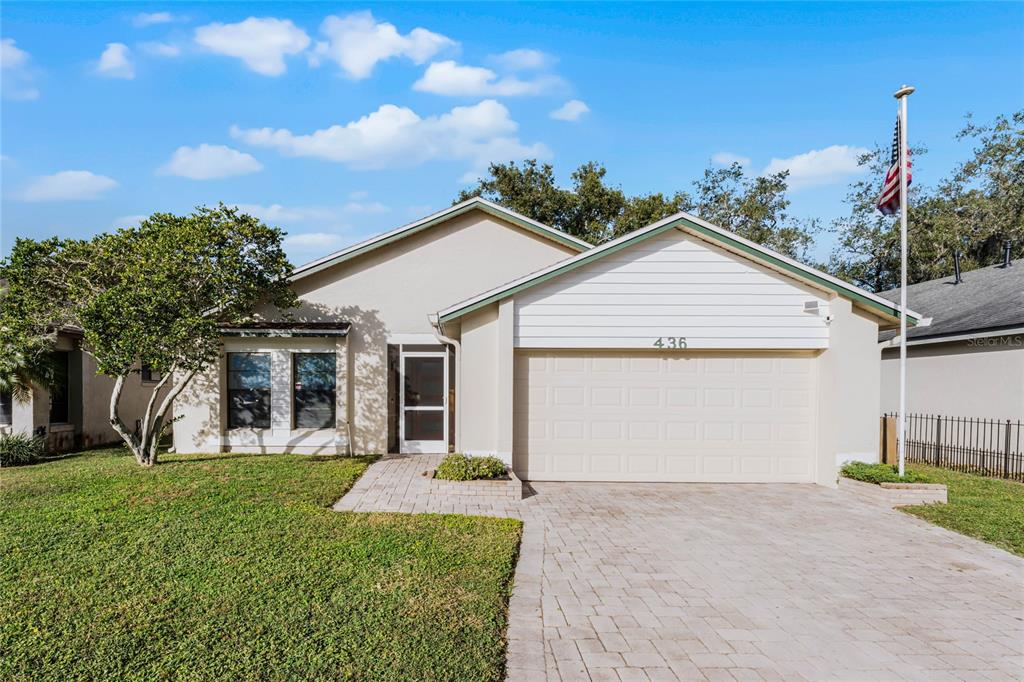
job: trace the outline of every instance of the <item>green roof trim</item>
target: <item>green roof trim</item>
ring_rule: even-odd
[[[884,314],[898,319],[900,315],[899,309],[893,304],[882,303],[866,295],[855,287],[839,283],[823,276],[812,268],[800,266],[718,231],[699,224],[684,216],[663,224],[641,231],[607,248],[597,248],[594,252],[582,254],[561,266],[541,273],[536,276],[505,289],[498,290],[482,299],[470,302],[464,307],[458,308],[439,316],[439,323],[447,322],[554,278],[635,244],[673,229],[683,227],[709,239],[722,243],[759,261],[767,263],[801,278]],[[916,324],[920,318],[908,314],[908,322]]]
[[[337,257],[327,257],[320,262],[315,262],[308,266],[301,266],[293,271],[291,280],[306,277],[423,231],[474,210],[479,210],[501,220],[511,223],[538,236],[557,242],[578,252],[587,251],[590,246],[554,228],[547,228],[534,223],[511,211],[482,200],[469,200],[463,204],[441,212],[433,218],[412,224],[406,229],[397,229],[391,234],[383,238],[373,239],[350,251],[340,252]]]

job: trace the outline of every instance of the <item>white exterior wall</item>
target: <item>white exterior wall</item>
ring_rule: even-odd
[[[990,419],[1024,420],[1024,335],[908,346],[907,377],[907,413]],[[886,348],[882,350],[881,373],[881,410],[887,413],[898,411],[898,348]]]
[[[516,299],[516,348],[627,348],[650,349],[658,338],[685,337],[689,349],[822,349],[828,347],[829,333],[825,320],[828,310],[828,297],[821,292],[679,230],[672,230],[524,291]],[[818,302],[818,314],[803,312],[807,301]]]
[[[878,461],[880,401],[878,395],[880,357],[877,346],[878,325],[875,320],[853,308],[850,301],[836,297],[832,300],[831,346],[819,356],[818,448],[819,452],[817,483],[835,487],[839,465],[851,460],[871,462]]]
[[[464,453],[475,455],[497,453],[498,349],[498,309],[496,304],[474,312],[461,319],[461,396],[456,396],[461,422],[461,437],[460,448]]]

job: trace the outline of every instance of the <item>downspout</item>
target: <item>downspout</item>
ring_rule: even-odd
[[[461,382],[461,346],[460,342],[443,334],[438,315],[434,314],[428,316],[434,336],[443,344],[451,345],[455,351],[455,389],[456,393],[455,402],[455,438],[454,447],[456,453],[461,452],[461,403],[462,399]]]

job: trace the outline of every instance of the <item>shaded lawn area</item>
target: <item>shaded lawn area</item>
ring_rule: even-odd
[[[520,521],[459,516],[339,513],[328,509],[364,471],[370,460],[282,455],[169,456],[153,470],[143,470],[122,450],[113,448],[2,472],[0,495],[0,679],[334,679],[499,680],[503,675],[506,607],[521,529]]]
[[[912,470],[922,475],[929,482],[946,484],[948,489],[948,504],[919,505],[900,508],[904,511],[941,526],[989,543],[1024,557],[1024,485],[1010,481],[957,472],[914,463]]]

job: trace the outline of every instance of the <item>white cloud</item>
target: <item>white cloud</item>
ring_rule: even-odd
[[[119,217],[113,222],[112,227],[116,229],[123,228],[131,228],[139,226],[141,222],[149,217],[148,215],[137,214],[139,215],[128,215]]]
[[[181,146],[173,153],[171,159],[157,172],[199,180],[216,179],[256,172],[262,170],[262,164],[249,154],[221,145],[202,144],[196,147]]]
[[[567,101],[563,106],[553,111],[548,115],[553,119],[565,121],[576,121],[584,114],[590,111],[589,107],[582,101],[574,99]]]
[[[135,75],[134,66],[131,61],[131,53],[127,45],[120,43],[108,43],[96,65],[96,72],[100,75],[114,78],[133,79]]]
[[[292,250],[313,249],[333,249],[340,245],[342,241],[342,236],[334,233],[320,232],[310,232],[306,233],[290,234],[284,238],[283,243],[284,248]]]
[[[0,65],[4,70],[20,68],[27,65],[29,57],[28,53],[15,46],[15,40],[8,38],[4,38],[0,43]]]
[[[543,69],[551,65],[555,60],[549,55],[539,50],[523,48],[509,51],[496,55],[492,55],[490,59],[505,69],[510,71]]]
[[[348,213],[373,214],[385,213],[391,210],[387,206],[379,202],[372,202],[350,201],[343,206],[343,210]]]
[[[240,203],[235,206],[242,212],[253,216],[269,224],[278,225],[312,222],[336,224],[338,217],[338,211],[325,207],[310,206],[288,207],[276,203],[268,205],[247,203]]]
[[[711,159],[713,163],[722,166],[731,166],[733,163],[737,163],[742,166],[746,167],[751,164],[751,159],[748,157],[733,153],[732,152],[722,151],[712,155]]]
[[[117,187],[118,183],[111,178],[87,171],[77,170],[59,172],[55,174],[36,178],[22,190],[20,197],[23,201],[36,202],[74,200],[91,200],[98,199],[105,192]]]
[[[499,78],[495,72],[487,68],[461,65],[451,60],[431,63],[424,74],[413,86],[414,90],[442,95],[459,96],[511,96],[538,95],[560,85],[562,81],[558,77],[547,75],[528,80],[523,80],[511,75]]]
[[[17,47],[14,39],[6,38],[0,41],[0,69],[3,73],[2,81],[3,95],[9,99],[18,100],[33,100],[38,98],[40,93],[34,85],[34,79],[29,67],[30,58],[29,53]]]
[[[311,44],[308,35],[289,20],[250,17],[241,22],[232,24],[212,23],[195,29],[194,41],[208,51],[241,59],[252,70],[265,76],[278,76],[286,71],[285,56],[299,54]]]
[[[153,41],[139,44],[139,49],[148,54],[153,56],[164,57],[179,57],[182,51],[180,47],[173,44]]]
[[[160,24],[169,23],[175,20],[175,16],[169,12],[163,11],[164,12],[140,13],[134,16],[132,20],[133,25],[137,27],[143,27]]]
[[[297,134],[287,129],[243,129],[233,126],[230,135],[251,145],[274,148],[285,155],[318,158],[345,164],[355,169],[377,169],[400,166],[412,166],[431,160],[468,160],[474,168],[482,170],[490,161],[507,161],[533,157],[548,158],[551,152],[542,144],[524,145],[515,135],[519,125],[510,117],[507,107],[493,100],[485,100],[475,105],[455,108],[445,114],[423,118],[410,109],[388,103],[357,120],[304,134]]]
[[[789,186],[795,189],[804,187],[837,183],[864,170],[857,162],[858,157],[868,151],[866,148],[843,145],[833,145],[820,150],[814,150],[785,159],[773,158],[763,172],[765,174],[788,170],[790,174],[788,178]]]
[[[320,31],[328,40],[318,42],[310,60],[312,65],[317,65],[325,58],[336,62],[347,76],[354,79],[363,79],[369,77],[377,63],[393,58],[404,57],[416,64],[421,64],[442,50],[456,45],[455,41],[423,28],[416,28],[402,36],[393,24],[377,21],[369,10],[343,16],[329,16],[321,23]]]

